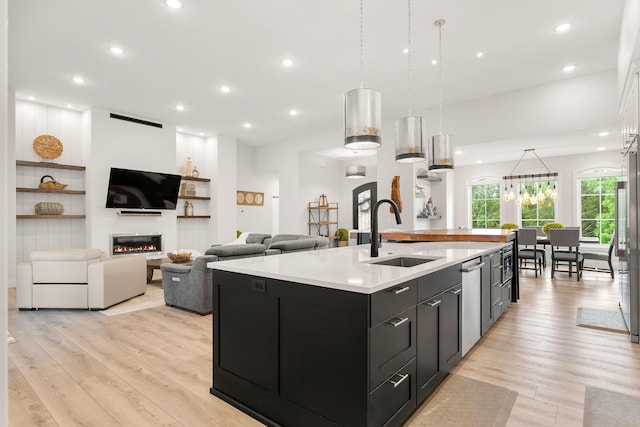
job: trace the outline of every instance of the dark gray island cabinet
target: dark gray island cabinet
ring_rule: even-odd
[[[400,426],[461,359],[461,322],[462,292],[460,264],[456,264],[371,294],[361,293],[218,270],[214,270],[213,381],[212,393],[270,426]]]

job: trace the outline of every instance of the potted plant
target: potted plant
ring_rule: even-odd
[[[564,228],[564,225],[560,223],[548,223],[544,225],[543,224],[542,231],[543,233],[548,234],[548,231],[553,228]]]
[[[337,238],[338,242],[338,246],[347,246],[348,244],[349,233],[347,229],[343,228],[339,228],[336,232],[335,235]]]
[[[518,224],[514,223],[504,223],[501,225],[501,229],[509,229],[509,230],[513,229],[517,229],[519,228]]]

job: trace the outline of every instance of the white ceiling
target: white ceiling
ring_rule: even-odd
[[[84,109],[93,106],[177,126],[189,133],[234,135],[245,145],[257,145],[294,138],[332,128],[342,128],[342,93],[360,86],[359,0],[302,1],[298,0],[183,0],[184,8],[172,11],[160,0],[15,0],[9,2],[9,83],[18,98],[36,97],[36,102]],[[425,110],[438,106],[438,68],[430,63],[437,56],[438,34],[433,22],[441,17],[448,21],[443,29],[445,104],[452,104],[557,81],[615,69],[623,0],[412,0],[413,50],[413,110]],[[364,85],[382,91],[384,117],[400,117],[407,112],[407,55],[401,52],[407,45],[407,1],[366,0],[364,6]],[[508,142],[514,153],[508,154],[502,145],[501,155],[518,159],[529,140]],[[574,24],[570,32],[559,34],[552,30],[561,21]],[[110,44],[124,47],[126,54],[116,58],[107,51]],[[82,75],[87,81],[82,87],[71,82],[72,75]],[[296,62],[291,68],[284,68],[279,61],[288,56]],[[562,148],[569,154],[580,149],[566,147],[573,136],[567,135]],[[578,66],[570,75],[560,70],[568,62]],[[217,88],[226,83],[233,89],[224,95]],[[290,118],[288,111],[295,107],[301,115]],[[175,110],[176,103],[185,105],[183,113]],[[247,121],[255,126],[251,129],[242,128]],[[485,53],[481,59],[475,58],[477,50]],[[554,146],[553,136],[545,142]]]

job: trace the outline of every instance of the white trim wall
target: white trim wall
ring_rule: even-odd
[[[0,158],[4,159],[4,164],[0,169],[0,183],[0,208],[0,235],[10,236],[9,218],[10,210],[6,208],[10,202],[9,194],[13,194],[15,190],[10,186],[13,181],[9,180],[8,176],[12,174],[14,161],[9,148],[9,115],[8,62],[8,0],[0,0],[0,154]],[[8,322],[7,318],[8,308],[7,290],[9,278],[8,261],[9,239],[0,239],[0,384],[0,427],[8,427],[8,345],[5,336],[8,329]]]

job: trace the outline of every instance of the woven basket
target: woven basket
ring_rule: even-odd
[[[39,215],[61,215],[64,211],[64,207],[61,203],[55,202],[40,202],[35,205],[35,213]]]
[[[192,253],[190,252],[186,252],[174,253],[168,252],[170,253],[167,253],[168,258],[174,262],[175,263],[180,263],[187,262],[190,260]]]
[[[48,175],[44,175],[41,179],[39,186],[40,189],[53,190],[62,190],[68,186],[67,184],[63,184],[56,181],[52,176]],[[45,178],[50,178],[50,180],[45,182]]]

